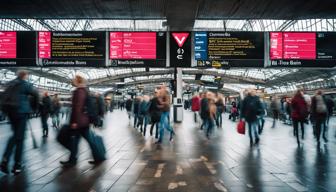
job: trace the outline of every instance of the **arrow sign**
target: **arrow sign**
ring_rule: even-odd
[[[182,47],[189,35],[189,33],[172,33],[173,36],[175,40],[179,47]]]

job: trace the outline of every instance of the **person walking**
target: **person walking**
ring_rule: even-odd
[[[323,94],[321,90],[318,90],[313,98],[312,97],[311,104],[311,114],[314,120],[315,126],[315,131],[317,143],[319,146],[320,142],[320,137],[322,129],[323,127],[323,138],[326,143],[328,140],[326,136],[327,132],[327,127],[326,122],[328,114],[328,110],[325,99],[323,98]]]
[[[48,137],[48,131],[49,133],[48,124],[48,120],[50,116],[52,113],[52,102],[48,92],[45,92],[43,98],[42,97],[41,112],[41,121],[42,125],[43,137]]]
[[[215,104],[216,106],[216,121],[217,127],[223,128],[222,127],[222,115],[224,111],[225,107],[223,99],[223,96],[220,94],[218,94],[217,99]]]
[[[304,138],[304,125],[307,118],[309,114],[308,110],[308,106],[304,98],[304,95],[302,90],[298,90],[291,101],[291,115],[293,123],[294,133],[294,134],[297,138],[297,142],[298,146],[300,146],[299,131],[299,125],[301,126],[302,138],[303,140]]]
[[[149,97],[148,95],[144,95],[142,100],[140,104],[140,108],[139,115],[141,120],[140,121],[140,130],[143,134],[145,137],[146,133],[146,129],[148,124],[148,117],[149,101]]]
[[[37,90],[31,84],[27,82],[29,73],[26,71],[19,71],[16,79],[10,82],[5,90],[4,94],[1,99],[2,101],[2,106],[3,110],[7,115],[11,124],[11,128],[13,132],[13,134],[8,141],[3,155],[2,160],[0,167],[1,171],[7,174],[9,173],[8,166],[13,149],[15,148],[14,165],[11,173],[17,174],[21,173],[23,167],[22,162],[22,158],[24,138],[27,123],[28,119],[30,113],[37,109],[39,95]],[[29,96],[31,96],[34,102],[30,102]]]
[[[271,103],[270,106],[272,113],[272,114],[273,119],[272,128],[275,128],[277,120],[279,119],[280,109],[280,104],[278,100],[277,96],[273,96],[271,99]]]
[[[151,123],[150,134],[152,137],[153,131],[153,129],[156,124],[156,126],[155,138],[158,138],[159,128],[159,124],[162,112],[161,111],[159,107],[159,102],[158,98],[159,94],[158,90],[155,90],[154,95],[154,96],[151,100],[149,106],[149,112],[151,119]]]
[[[165,129],[169,131],[170,133],[170,141],[172,141],[175,134],[174,130],[173,129],[170,124],[169,120],[170,120],[169,116],[170,112],[170,98],[169,93],[166,87],[164,86],[162,86],[159,92],[159,108],[161,109],[160,126],[159,124],[160,134],[159,139],[157,142],[158,144],[162,143]]]
[[[129,97],[129,99],[127,99],[125,106],[128,116],[129,119],[131,119],[131,115],[132,111],[131,113],[132,109],[132,101]]]
[[[200,110],[200,116],[202,120],[202,123],[200,129],[203,130],[205,126],[206,129],[208,125],[208,123],[207,119],[209,112],[209,104],[207,96],[207,92],[203,92],[201,95]]]
[[[140,115],[139,117],[140,107],[141,99],[143,99],[139,96],[137,96],[133,101],[133,110],[134,124],[134,128],[137,129],[139,125],[139,119]]]
[[[72,86],[77,87],[73,93],[72,100],[72,108],[70,120],[70,129],[69,134],[71,134],[69,142],[72,144],[69,145],[70,155],[69,160],[65,161],[60,161],[61,164],[66,167],[71,167],[76,165],[77,161],[78,146],[79,142],[81,136],[87,141],[91,150],[94,160],[95,161],[89,161],[90,164],[97,164],[105,160],[105,159],[100,158],[97,152],[99,151],[98,146],[96,145],[92,131],[90,131],[90,121],[88,113],[93,109],[88,109],[87,101],[89,96],[89,92],[87,86],[86,79],[80,75],[76,75],[72,82]]]
[[[258,144],[260,140],[258,130],[258,116],[261,112],[263,110],[261,104],[261,102],[258,96],[256,96],[256,92],[254,89],[250,89],[247,91],[247,95],[242,102],[241,111],[241,119],[243,119],[247,122],[248,126],[248,130],[250,139],[250,146],[252,146],[255,140],[255,144]],[[254,136],[253,138],[253,134],[254,132]]]
[[[191,108],[194,114],[194,121],[196,124],[198,120],[197,119],[200,109],[200,98],[197,94],[193,96],[191,100],[191,104],[192,106]]]
[[[206,116],[207,128],[206,132],[206,136],[209,140],[210,139],[210,135],[212,134],[214,127],[216,119],[216,113],[217,113],[215,97],[214,93],[210,92],[208,92],[206,98],[207,96],[209,108],[209,111]]]
[[[51,113],[52,118],[52,122],[53,126],[55,129],[59,129],[60,127],[60,114],[61,106],[60,101],[58,97],[58,94],[55,94],[53,99],[52,102],[52,115]]]

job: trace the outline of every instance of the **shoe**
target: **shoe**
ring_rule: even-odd
[[[76,165],[76,162],[72,161],[60,161],[60,164],[64,166],[65,167],[72,167]]]
[[[23,170],[23,166],[19,164],[15,164],[12,171],[13,174],[16,175],[20,174]]]
[[[94,165],[98,165],[104,162],[106,159],[102,160],[94,160],[88,161],[88,163]]]
[[[162,142],[162,140],[159,140],[154,143],[156,144],[161,144]]]
[[[173,130],[170,135],[170,139],[168,140],[172,141],[175,134],[175,132]]]
[[[2,161],[1,166],[0,164],[0,169],[3,173],[8,174],[9,174],[8,166],[8,162],[6,161]]]
[[[260,140],[261,139],[257,138],[255,144],[258,144]]]

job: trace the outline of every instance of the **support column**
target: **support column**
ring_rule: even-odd
[[[179,123],[183,121],[183,98],[182,100],[183,90],[182,73],[182,68],[177,68],[176,67],[174,76],[175,84],[175,89],[176,91],[175,96],[173,100],[174,110],[174,122],[175,122]]]

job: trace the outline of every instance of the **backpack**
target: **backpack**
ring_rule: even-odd
[[[98,103],[100,103],[95,95],[91,94],[89,90],[87,90],[87,96],[85,101],[85,105],[84,109],[86,114],[87,114],[89,118],[89,122],[94,125],[97,126],[99,125],[97,124],[101,124],[101,120],[102,121],[100,112],[104,110],[105,109],[101,109],[103,106]]]
[[[5,90],[2,94],[1,97],[2,97],[1,102],[1,111],[8,115],[9,111],[15,111],[19,108],[18,95],[19,89],[18,89],[21,84],[20,83],[18,80],[13,80],[15,81],[10,82]]]
[[[327,113],[327,107],[322,97],[321,96],[317,96],[316,99],[316,112],[319,113]]]

